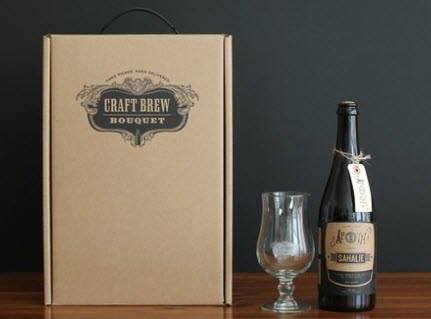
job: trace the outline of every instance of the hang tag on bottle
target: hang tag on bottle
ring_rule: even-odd
[[[367,175],[366,170],[363,164],[349,164],[348,169],[353,189],[354,194],[355,212],[372,212],[372,203],[371,192]]]

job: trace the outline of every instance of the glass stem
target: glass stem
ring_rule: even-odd
[[[288,307],[296,307],[297,305],[296,301],[293,298],[294,287],[293,282],[293,278],[279,278],[279,282],[278,286],[279,296],[278,300],[276,301],[276,305],[283,308]]]

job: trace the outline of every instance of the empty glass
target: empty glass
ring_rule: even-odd
[[[297,303],[292,296],[294,288],[293,281],[296,276],[306,271],[311,265],[314,255],[314,244],[312,234],[308,222],[307,209],[309,194],[297,192],[267,192],[262,194],[262,213],[261,226],[257,244],[257,256],[259,263],[264,270],[272,276],[279,280],[278,290],[279,292],[279,297],[274,303],[262,305],[262,309],[283,313],[300,312],[310,309],[309,305]]]

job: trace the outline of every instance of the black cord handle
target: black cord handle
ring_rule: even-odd
[[[116,15],[112,18],[100,29],[100,33],[103,33],[110,25],[121,17],[129,13],[134,12],[145,12],[157,17],[165,23],[171,28],[171,30],[177,34],[179,34],[178,30],[175,27],[170,21],[158,12],[152,9],[149,8],[145,8],[138,7],[134,8],[128,9]]]

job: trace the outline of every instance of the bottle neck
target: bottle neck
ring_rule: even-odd
[[[355,155],[359,155],[360,151],[359,147],[358,132],[358,122],[357,115],[345,114],[338,114],[338,126],[336,148],[337,150]]]

